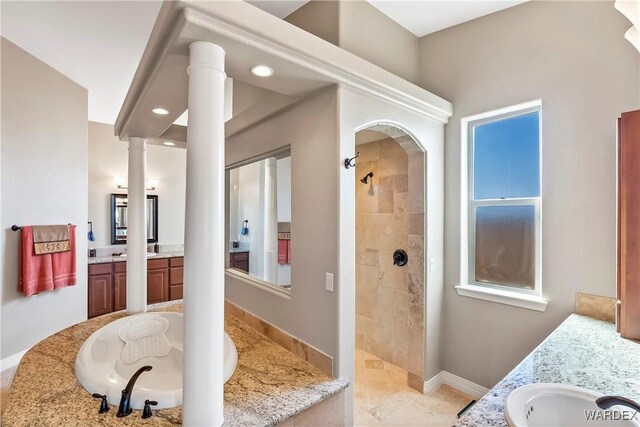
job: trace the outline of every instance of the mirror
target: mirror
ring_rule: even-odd
[[[291,156],[289,147],[273,153],[227,168],[227,224],[229,240],[229,254],[227,267],[236,272],[285,289],[291,288]]]
[[[111,244],[126,244],[127,240],[127,204],[128,206],[127,194],[115,194],[111,193]],[[147,203],[146,207],[147,221],[147,243],[154,243],[158,241],[158,195],[147,195]]]

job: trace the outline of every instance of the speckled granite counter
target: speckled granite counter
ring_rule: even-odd
[[[616,333],[614,324],[574,314],[566,320],[544,341],[458,421],[457,426],[508,426],[504,413],[504,404],[507,397],[515,388],[532,383],[560,383],[574,385],[607,394],[621,395],[639,401],[640,397],[640,343],[623,339]]]
[[[88,257],[88,264],[96,264],[118,262],[125,262],[128,258],[125,256],[101,256],[97,257]],[[166,252],[161,252],[147,258],[149,260],[166,258],[183,257],[185,253],[182,251],[170,251]]]
[[[2,425],[6,427],[21,426],[132,426],[136,425],[155,426],[172,426],[181,424],[182,416],[181,407],[154,411],[154,416],[146,420],[140,419],[141,411],[136,411],[126,418],[116,418],[117,402],[113,402],[110,411],[105,414],[98,414],[99,401],[91,397],[76,380],[74,372],[74,361],[81,345],[91,333],[108,323],[124,316],[121,312],[92,319],[66,329],[38,343],[24,356],[14,378],[9,397],[2,411]],[[339,392],[348,386],[347,380],[331,379],[311,365],[285,350],[233,316],[225,315],[225,329],[235,342],[239,357],[236,371],[224,387],[224,408],[225,426],[267,426],[274,425]],[[182,312],[181,301],[150,306],[150,311],[169,311]]]

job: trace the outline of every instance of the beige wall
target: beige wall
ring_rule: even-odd
[[[339,21],[340,17],[339,10],[339,1],[329,0],[324,1],[320,0],[311,0],[301,7],[286,17],[284,20],[335,45],[339,45]]]
[[[455,113],[446,128],[445,289],[443,365],[446,370],[487,387],[493,386],[565,318],[573,311],[576,291],[614,297],[616,274],[616,119],[620,112],[639,108],[639,53],[622,37],[630,24],[609,2],[529,2],[422,38],[420,44],[421,86],[453,102]],[[542,99],[542,284],[544,296],[549,302],[545,313],[458,296],[453,288],[459,282],[460,118],[535,99]]]
[[[1,190],[2,204],[1,208],[2,238],[0,243],[2,271],[1,302],[1,355],[3,359],[26,349],[49,335],[80,321],[86,320],[87,312],[87,225],[87,91],[83,88],[2,37],[1,42],[2,127],[1,134]],[[10,231],[10,225],[47,224],[72,223],[77,225],[76,243],[77,285],[24,298],[17,290],[19,258],[19,233]]]
[[[285,20],[356,55],[413,83],[418,83],[418,38],[413,34],[398,24],[366,1],[334,1],[312,0],[285,18]]]
[[[411,168],[415,164],[423,165],[421,152],[409,154],[393,139],[386,139],[356,146],[360,153],[356,167],[356,346],[412,373],[417,380],[411,381],[422,389],[424,361],[424,244],[424,213],[421,205],[408,202],[420,198],[418,193],[423,191],[424,174],[422,168]],[[404,266],[393,266],[393,254],[396,249],[404,249],[408,254],[408,264]],[[370,172],[374,173],[368,184],[361,183],[360,179]],[[410,169],[416,169],[410,176]]]
[[[126,193],[127,190],[118,190],[113,179],[116,176],[126,177],[128,172],[128,145],[114,136],[113,125],[94,122],[89,122],[89,205],[89,219],[93,224],[97,239],[90,245],[97,248],[110,246],[110,193]],[[152,195],[158,195],[158,229],[159,243],[163,245],[184,244],[185,187],[186,183],[186,149],[152,145],[147,145],[147,179],[158,179],[159,183],[156,191],[147,191]]]
[[[417,83],[419,78],[418,39],[415,35],[404,28],[388,17],[366,1],[340,1],[339,46],[346,50],[383,68],[413,83]]]

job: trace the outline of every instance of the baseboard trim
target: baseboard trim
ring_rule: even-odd
[[[445,384],[474,398],[478,399],[485,395],[490,390],[485,387],[479,385],[456,375],[443,370],[424,383],[424,393],[427,394],[432,392],[442,385]]]
[[[1,360],[0,361],[0,371],[5,371],[3,370],[9,369],[19,364],[19,363],[24,355],[29,349],[27,349],[20,352],[16,353]]]

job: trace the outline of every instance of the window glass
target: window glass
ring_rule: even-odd
[[[531,113],[525,114],[486,123],[477,124],[473,126],[473,172],[474,192],[473,196],[474,200],[489,199],[498,199],[540,197],[539,126],[539,111]]]
[[[533,291],[535,283],[535,205],[503,205],[501,206],[476,206],[475,251],[475,278],[477,282],[481,282],[495,284]]]

